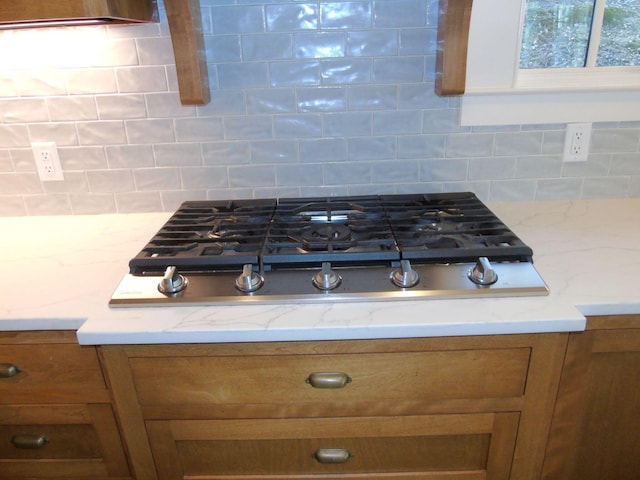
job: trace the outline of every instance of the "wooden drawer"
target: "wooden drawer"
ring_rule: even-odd
[[[142,406],[175,405],[287,404],[380,402],[391,403],[410,400],[422,402],[437,399],[469,399],[519,397],[523,395],[531,348],[516,348],[418,352],[309,355],[147,357],[129,358],[139,400]],[[339,374],[335,384],[312,385],[318,374]],[[343,385],[338,384],[340,376],[347,380]]]
[[[129,470],[111,406],[107,404],[87,405],[30,406],[0,405],[0,478],[16,479],[25,478],[71,478],[75,477],[90,478],[129,477]]]
[[[419,475],[432,474],[428,478],[466,479],[508,479],[519,419],[518,413],[497,414],[437,415],[427,416],[259,420],[167,421],[147,421],[147,428],[155,457],[160,480],[173,480],[185,478],[206,478],[211,480],[233,478],[281,478],[297,479],[332,476],[339,478],[397,478],[426,478]]]
[[[0,344],[0,364],[3,372],[0,376],[0,403],[47,403],[85,401],[107,401],[106,386],[95,348],[69,344],[12,345],[8,344]]]

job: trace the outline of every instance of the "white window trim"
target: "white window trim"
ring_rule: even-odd
[[[524,20],[524,1],[504,0],[474,0],[469,35],[466,88],[461,104],[461,124],[467,126],[476,125],[536,124],[583,122],[640,121],[640,68],[621,67],[529,70],[518,73],[519,51],[521,43],[521,26]]]

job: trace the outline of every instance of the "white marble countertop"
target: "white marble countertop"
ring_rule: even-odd
[[[3,286],[0,290],[0,330],[77,329],[79,341],[86,344],[212,342],[343,339],[523,333],[582,330],[585,322],[584,315],[640,313],[640,198],[617,200],[592,200],[564,202],[493,203],[488,205],[534,252],[535,266],[550,288],[550,295],[543,297],[368,302],[364,303],[263,305],[179,307],[109,308],[107,304],[113,290],[127,270],[127,264],[171,214],[166,213],[121,215],[0,218],[0,259],[2,263]]]

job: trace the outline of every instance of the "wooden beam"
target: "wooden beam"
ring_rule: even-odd
[[[164,4],[167,14],[176,65],[181,102],[185,105],[204,105],[210,101],[210,93],[206,61],[199,0],[165,0]]]
[[[437,94],[441,96],[447,96],[462,95],[465,91],[468,38],[472,6],[473,0],[440,0],[440,6],[438,30],[438,40],[436,82],[435,89]]]

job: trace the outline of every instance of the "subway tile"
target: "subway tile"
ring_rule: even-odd
[[[136,191],[159,191],[179,189],[181,187],[180,176],[180,172],[178,168],[141,168],[133,171],[135,186]]]
[[[442,182],[463,181],[467,179],[467,174],[469,166],[469,159],[431,159],[421,161],[420,180],[428,182]]]
[[[319,18],[318,3],[308,3],[283,4],[275,5],[268,5],[265,7],[267,30],[274,32],[279,31],[316,30],[319,26]]]
[[[148,118],[175,118],[191,116],[195,116],[197,107],[182,105],[178,94],[173,92],[145,93],[145,98]]]
[[[173,212],[178,209],[183,202],[197,200],[207,200],[207,194],[206,190],[174,190],[172,191],[160,192],[162,208],[162,211]]]
[[[495,138],[495,155],[528,155],[537,154],[541,153],[543,135],[542,132],[531,131],[531,132],[496,133]]]
[[[225,188],[229,186],[226,167],[216,166],[203,166],[197,167],[184,167],[180,168],[180,176],[182,183],[182,188],[188,190],[207,190],[215,188]]]
[[[250,165],[252,166],[232,166],[228,168],[229,180],[229,186],[233,188],[256,187],[276,186],[275,166]]]
[[[509,179],[514,177],[516,159],[513,157],[495,157],[491,158],[474,158],[469,160],[468,178],[471,180],[486,180]]]
[[[425,1],[405,0],[394,0],[392,1],[378,1],[374,2],[373,19],[374,27],[380,28],[399,27],[420,27],[426,25],[427,15],[427,5]]]
[[[263,115],[254,115],[252,116],[247,116],[227,117],[223,118],[224,137],[228,140],[242,140],[265,139],[272,138],[273,134],[273,122],[271,116]]]
[[[584,177],[607,176],[610,169],[611,161],[611,155],[605,154],[591,154],[586,162],[566,162],[562,164],[562,177]]]
[[[29,131],[25,125],[0,125],[0,145],[6,148],[17,147],[25,147],[30,145],[29,135]]]
[[[13,166],[13,171],[18,172],[35,172],[36,168],[32,150],[31,148],[25,148],[21,149],[15,149],[7,150],[11,158],[11,162]]]
[[[321,79],[323,85],[348,85],[367,84],[371,82],[372,74],[372,62],[368,59],[337,59],[323,60],[320,65],[321,69]]]
[[[346,110],[347,97],[346,92],[346,88],[336,87],[329,87],[325,88],[301,88],[297,89],[297,95],[298,111],[302,113],[317,112],[329,112],[342,111]]]
[[[622,198],[627,197],[631,183],[631,178],[628,176],[623,176],[619,177],[611,177],[589,178],[584,178],[582,197],[586,199],[595,198]]]
[[[68,93],[76,93],[72,87],[76,86],[69,83],[69,75],[65,74],[65,71],[52,69],[48,69],[32,70],[30,69],[25,71],[18,71],[14,73],[13,84],[15,87],[15,94],[22,97],[35,96],[60,95],[65,95]],[[105,82],[96,85],[94,88],[109,88],[113,85],[108,81],[108,77],[105,77]],[[94,77],[102,78],[101,74]],[[100,93],[99,91],[89,93]]]
[[[155,163],[157,167],[167,167],[176,166],[180,167],[189,166],[198,166],[202,165],[202,157],[200,145],[196,143],[175,144],[171,143],[167,144],[158,144],[153,147],[155,159]]]
[[[114,194],[82,193],[70,193],[69,197],[72,213],[76,215],[112,214],[117,212]]]
[[[213,32],[216,34],[248,33],[256,33],[265,31],[265,20],[263,14],[263,8],[259,5],[253,5],[249,6],[211,7],[211,13]]]
[[[348,139],[348,156],[349,160],[354,160],[358,161],[367,160],[381,160],[394,159],[396,156],[396,137],[392,136],[380,136],[376,137],[368,137],[352,138]]]
[[[412,29],[400,29],[400,36],[399,53],[401,56],[416,55],[435,55],[437,48],[437,29],[431,28],[416,28]]]
[[[96,120],[98,118],[95,97],[91,96],[70,96],[66,97],[47,97],[46,103],[50,118],[53,122],[76,121]]]
[[[423,57],[419,56],[413,57],[378,58],[374,60],[373,73],[374,71],[374,81],[377,83],[414,83],[423,81],[425,68],[425,62]]]
[[[116,71],[113,69],[82,69],[80,70],[71,70],[66,73],[66,89],[70,95],[101,94],[116,93],[119,85],[116,81]],[[131,76],[133,71],[130,67],[124,70]],[[126,76],[122,75],[124,80],[126,81]],[[122,83],[119,78],[118,82]]]
[[[562,168],[562,160],[560,156],[527,156],[517,158],[516,164],[515,177],[518,178],[556,178],[561,176]]]
[[[322,120],[320,116],[315,114],[287,114],[283,115],[276,115],[273,122],[274,126],[274,134],[276,138],[301,138],[318,137],[322,135]]]
[[[320,27],[324,29],[340,29],[369,28],[372,24],[372,2],[368,1],[357,1],[353,2],[328,2],[320,4]]]
[[[143,67],[132,67],[116,68],[115,73],[120,93],[143,93],[163,91],[167,91],[167,77],[164,67],[158,66],[147,66]]]
[[[32,142],[38,142],[53,141],[59,146],[70,146],[77,145],[84,132],[85,122],[75,124],[73,123],[60,123],[46,123],[30,124],[28,128],[30,136]],[[95,130],[100,130],[104,126],[99,122],[91,122],[97,125]],[[95,138],[96,141],[101,142]]]
[[[246,109],[245,90],[218,90],[208,105],[204,105],[196,107],[197,116],[201,117],[206,116],[233,115],[241,115],[246,114]]]
[[[58,153],[63,171],[73,170],[76,171],[89,170],[106,169],[108,165],[106,160],[105,149],[103,146],[89,146],[87,147],[64,147],[58,148]]]
[[[49,194],[45,195],[30,195],[23,197],[28,215],[37,216],[71,215],[72,211],[68,195],[64,194]]]
[[[37,173],[27,173],[19,172],[17,173],[0,173],[0,195],[13,195],[36,194],[42,193],[43,189]]]
[[[535,200],[570,200],[580,198],[582,190],[583,179],[579,178],[552,178],[544,179],[544,178],[537,181]]]
[[[391,161],[373,162],[371,165],[371,179],[372,183],[385,184],[392,184],[412,182],[419,178],[420,174],[420,163],[416,161],[398,160]]]
[[[124,123],[126,130],[127,142],[122,141],[118,142],[104,142],[107,143],[119,143],[142,144],[171,142],[175,140],[175,135],[174,122],[169,119],[146,119],[142,120],[126,120]]]
[[[422,113],[419,111],[390,111],[381,112],[379,111],[374,113],[374,134],[378,135],[399,134],[397,135],[410,134],[417,134],[421,132],[422,128]]]
[[[140,65],[163,65],[175,63],[171,42],[171,39],[166,37],[143,37],[136,40],[138,56],[138,61]],[[116,62],[114,66],[121,66],[133,63],[121,62]]]
[[[197,118],[179,118],[174,121],[175,125],[176,137],[176,142],[194,142],[220,140],[224,139],[222,120],[220,117],[199,117]]]
[[[10,99],[2,101],[2,108],[0,111],[0,122],[5,124],[10,123],[21,123],[44,122],[49,121],[49,115],[45,99]]]
[[[108,165],[110,169],[135,168],[147,168],[154,165],[154,160],[153,147],[150,145],[122,145],[118,146],[108,146],[104,147],[105,152]]]
[[[443,110],[449,108],[449,102],[447,98],[436,95],[432,84],[418,83],[416,84],[402,84],[398,86],[398,109],[414,109],[418,108],[425,109],[439,109],[439,112],[443,113]],[[457,115],[459,115],[459,109],[451,109]]]
[[[134,190],[135,186],[131,170],[127,169],[122,169],[120,170],[87,171],[86,174],[89,187],[91,192],[98,193],[129,192]]]
[[[251,163],[257,163],[269,164],[290,163],[297,162],[299,159],[298,143],[294,140],[267,140],[252,142],[250,146],[251,150]]]
[[[398,92],[397,87],[393,85],[365,85],[349,87],[349,110],[395,110],[397,106]]]
[[[455,134],[447,135],[446,146],[446,156],[451,157],[486,157],[491,156],[493,152],[494,136],[491,134],[469,133],[467,134]]]
[[[422,121],[423,127],[422,132],[426,134],[438,133],[459,132],[469,131],[469,127],[461,127],[460,124],[459,111],[456,109],[428,109],[423,112]]]
[[[489,195],[489,201],[531,201],[535,199],[536,184],[535,180],[492,180]]]
[[[640,142],[640,129],[636,128],[599,129],[595,128],[592,132],[590,150],[591,153],[635,152],[638,151]]]
[[[247,90],[247,113],[252,114],[287,113],[291,113],[296,112],[297,108],[296,101],[296,92],[294,88],[271,88],[267,89],[255,89]]]
[[[427,158],[439,159],[445,157],[445,141],[446,139],[444,135],[411,135],[407,136],[398,136],[398,158],[406,158],[429,159]]]
[[[276,165],[276,183],[281,186],[291,186],[298,187],[322,185],[324,177],[322,164],[311,164],[307,163],[302,165],[298,164],[290,165]]]
[[[371,184],[371,165],[367,162],[357,162],[353,163],[330,163],[324,165],[325,184],[330,186],[335,185]]]
[[[237,62],[242,61],[243,57],[241,46],[241,39],[240,35],[217,35],[215,36],[205,36],[204,38],[205,54],[207,61],[211,63],[228,62]],[[248,61],[250,59],[245,57]],[[256,58],[251,59],[255,60]]]
[[[218,80],[220,88],[225,89],[249,88],[258,87],[266,87],[269,83],[269,72],[267,63],[255,62],[253,63],[236,63],[220,64],[217,66]]]
[[[319,163],[330,162],[343,161],[347,160],[347,140],[343,138],[319,138],[315,139],[303,139],[299,140],[300,161],[305,162],[321,162]]]
[[[45,194],[70,193],[75,193],[88,192],[89,188],[87,182],[86,175],[82,172],[64,172],[64,180],[59,181],[43,182],[42,184]]]
[[[0,151],[0,173],[13,172],[14,170],[10,152],[8,151]]]
[[[323,114],[323,135],[326,137],[339,137],[362,136],[367,136],[372,134],[373,126],[373,118],[371,112],[347,112],[343,113],[331,113]]]
[[[341,32],[301,32],[294,35],[294,47],[295,57],[301,59],[328,58],[339,58],[345,56],[346,42],[346,34]]]
[[[266,33],[268,34],[242,35],[242,49],[241,53],[242,57],[245,61],[272,60],[281,60],[293,58],[293,35],[288,33]]]
[[[398,36],[398,31],[394,29],[386,30],[365,30],[349,31],[347,34],[347,54],[350,56],[359,57],[363,56],[368,57],[374,57],[397,55],[399,43]]]
[[[321,76],[320,61],[308,60],[306,61],[291,61],[274,62],[270,64],[270,76],[271,86],[275,87],[288,86],[299,86],[320,85]]]
[[[132,119],[130,118],[145,118],[147,114],[145,99],[142,94],[131,94],[127,95],[114,95],[96,96],[96,102],[98,115],[101,120]]]
[[[203,161],[205,165],[233,165],[250,163],[250,143],[245,141],[226,141],[224,142],[203,143],[202,148]]]
[[[122,193],[116,193],[115,197],[118,213],[133,213],[154,212],[158,212],[162,211],[162,204],[159,192],[126,192]]]
[[[26,216],[28,213],[25,206],[24,197],[20,195],[15,196],[3,195],[0,188],[0,216],[5,217],[11,217]]]
[[[625,154],[613,154],[611,163],[610,172],[610,176],[631,175],[640,175],[640,153],[629,153]]]

